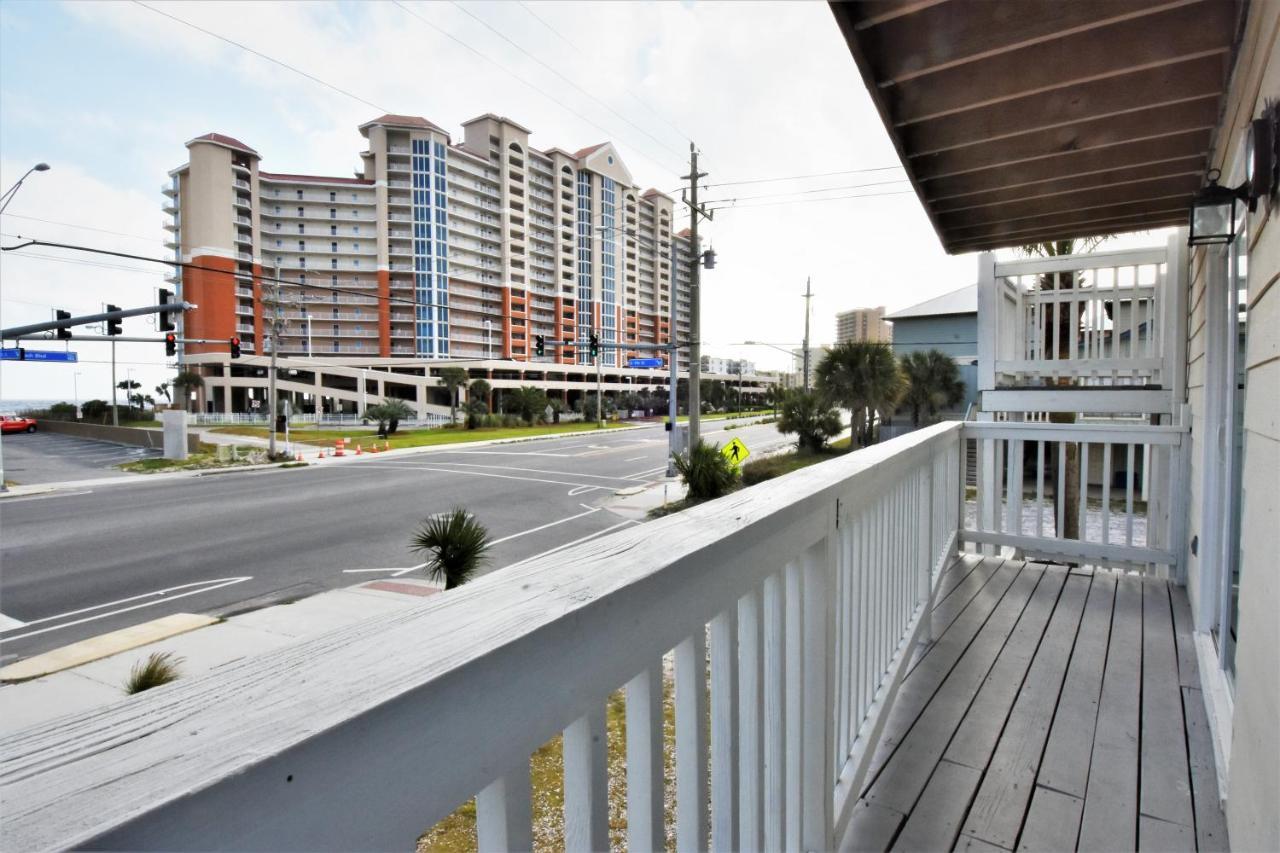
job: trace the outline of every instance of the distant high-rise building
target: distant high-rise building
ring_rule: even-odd
[[[165,187],[168,241],[180,260],[197,265],[170,276],[187,300],[200,306],[186,313],[183,337],[222,340],[238,334],[246,354],[265,352],[262,279],[279,272],[285,324],[278,353],[336,358],[491,359],[590,364],[586,343],[593,333],[602,341],[603,365],[625,364],[628,356],[655,356],[624,345],[668,342],[671,291],[675,281],[678,340],[689,340],[689,266],[694,258],[686,234],[672,233],[674,199],[655,189],[640,190],[611,142],[572,151],[531,147],[529,130],[508,118],[487,114],[464,122],[461,142],[423,117],[385,114],[358,127],[367,144],[354,178],[262,171],[260,152],[235,139],[213,132],[188,141],[188,161],[173,170]],[[217,345],[190,344],[187,354],[221,351]],[[546,338],[546,356],[534,356],[534,336]],[[676,242],[678,270],[671,270],[671,240]]]
[[[883,306],[871,308],[859,308],[837,313],[836,318],[837,329],[836,336],[836,344],[854,341],[861,341],[887,343],[892,341],[892,324],[884,320],[885,310]]]
[[[700,362],[702,373],[706,374],[755,376],[757,371],[754,362],[744,359],[732,359],[703,355]]]
[[[814,378],[818,365],[829,350],[829,346],[824,346],[809,347],[809,364],[808,385],[811,389],[814,384]],[[793,380],[795,386],[802,387],[806,385],[806,379],[804,371],[804,359],[805,349],[797,348],[792,351],[794,362]]]

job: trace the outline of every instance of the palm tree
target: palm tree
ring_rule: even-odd
[[[446,389],[450,396],[451,423],[456,423],[459,390],[467,387],[469,380],[468,372],[464,368],[456,367],[441,368],[439,376],[440,384]]]
[[[926,351],[914,351],[901,356],[900,365],[908,385],[901,404],[911,409],[913,427],[920,427],[922,413],[932,420],[940,409],[956,405],[964,398],[964,386],[953,358],[937,349]]]
[[[468,387],[468,398],[469,402],[479,402],[484,408],[483,414],[489,414],[489,404],[488,399],[492,389],[490,383],[483,379],[476,379],[471,381]]]
[[[817,389],[831,402],[848,410],[851,416],[851,446],[866,446],[872,443],[876,415],[889,415],[906,391],[906,381],[888,345],[879,343],[855,341],[836,345],[826,352],[815,370]]]
[[[487,529],[466,509],[459,507],[448,512],[427,517],[411,539],[411,551],[428,554],[430,558],[425,567],[428,577],[434,581],[443,582],[446,590],[455,588],[470,580],[485,562],[490,543]]]
[[[788,390],[779,384],[770,385],[766,393],[766,397],[775,414],[777,414],[780,407],[788,397]]]
[[[400,420],[406,420],[414,416],[413,410],[404,399],[386,398],[382,402],[365,407],[365,417],[374,419],[378,422],[377,433],[379,437],[385,438],[397,431]]]
[[[203,379],[200,374],[190,370],[183,370],[178,373],[170,383],[174,390],[182,396],[184,403],[183,409],[189,409],[188,403],[190,392],[203,388],[204,384]]]
[[[526,423],[531,424],[539,417],[544,415],[548,404],[548,399],[545,391],[533,386],[521,386],[512,393],[508,400],[512,410],[520,415]]]
[[[799,449],[816,452],[822,450],[829,438],[839,433],[842,427],[839,415],[824,398],[814,392],[797,391],[786,394],[781,404],[778,425],[779,432],[786,434],[797,434]]]
[[[157,395],[163,395],[167,402],[172,403],[172,398],[170,392],[170,382],[166,381],[161,383],[154,388]]]

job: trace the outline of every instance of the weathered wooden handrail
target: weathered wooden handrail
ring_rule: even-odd
[[[0,740],[0,847],[22,850],[89,846],[140,849],[338,850],[402,848],[475,794],[481,848],[527,849],[531,844],[529,755],[552,736],[564,733],[565,841],[571,850],[608,847],[604,704],[610,693],[626,686],[628,839],[633,850],[663,845],[662,690],[664,656],[674,650],[678,847],[829,849],[842,835],[913,643],[924,630],[937,579],[956,545],[961,503],[960,424],[949,421],[663,519],[498,571],[407,611],[381,616]]]

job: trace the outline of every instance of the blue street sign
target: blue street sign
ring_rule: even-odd
[[[79,362],[76,352],[62,351],[42,351],[23,348],[0,349],[0,360],[42,361],[53,362]]]
[[[627,365],[631,368],[657,368],[663,366],[663,360],[660,358],[630,358]]]

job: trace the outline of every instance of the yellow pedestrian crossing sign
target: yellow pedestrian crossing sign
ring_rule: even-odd
[[[739,438],[735,437],[721,449],[721,453],[735,466],[739,466],[749,457],[750,453],[744,442]]]

